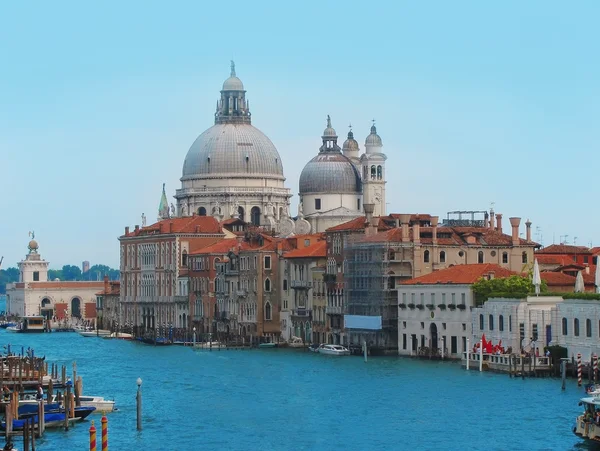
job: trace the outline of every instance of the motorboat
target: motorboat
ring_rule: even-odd
[[[574,434],[580,437],[593,442],[600,442],[600,396],[591,396],[580,399],[579,405],[584,407],[584,411],[576,419],[576,423],[573,429]]]
[[[308,350],[312,352],[317,353],[319,352],[319,348],[324,346],[318,343],[313,343],[309,345]]]
[[[336,345],[326,344],[319,347],[318,352],[321,354],[328,355],[343,356],[350,355],[350,351],[345,347],[340,345]]]
[[[88,417],[92,413],[97,410],[96,407],[88,406],[80,406],[78,407],[74,407],[74,417],[82,420]],[[64,408],[59,404],[46,404],[44,407],[44,411],[45,415],[49,414],[60,413],[64,413]],[[38,416],[37,407],[36,405],[36,411],[32,411],[21,413],[21,409],[26,406],[20,406],[19,409],[19,417],[22,419],[34,417]]]
[[[292,348],[303,348],[305,345],[303,341],[300,337],[296,337],[294,335],[288,343],[288,346]]]
[[[107,330],[79,330],[77,331],[81,336],[86,337],[103,337],[101,338],[107,337],[111,335],[111,332]]]
[[[275,348],[279,345],[277,343],[273,342],[263,342],[265,343],[261,343],[257,346],[260,348]]]
[[[61,413],[44,413],[44,422],[45,428],[59,428],[63,426],[65,422],[65,412]],[[29,418],[21,420],[22,419],[13,419],[13,423],[12,427],[13,431],[19,430],[23,430],[25,423],[30,420]],[[69,418],[67,421],[70,423],[81,421],[83,418],[76,418]],[[0,424],[0,429],[6,430],[6,421],[2,421]],[[33,423],[37,425],[38,421],[38,415],[32,416]]]
[[[4,322],[0,324],[0,328],[7,329],[5,328],[17,326],[17,323],[15,322]]]
[[[16,324],[18,325],[10,326],[6,327],[6,330],[9,332],[20,332],[21,329],[20,324]]]
[[[133,335],[128,333],[120,332],[114,332],[108,335],[102,337],[108,339],[114,339],[131,340],[133,339]]]
[[[222,343],[218,342],[204,342],[195,344],[194,348],[199,349],[222,349],[226,348],[226,345]]]
[[[114,400],[108,400],[103,397],[97,396],[80,396],[79,399],[81,407],[94,407],[97,413],[109,413],[116,410]],[[34,411],[37,415],[37,407],[39,401],[32,396],[30,399],[21,399],[19,402],[19,414],[22,410],[24,413]],[[57,401],[57,396],[53,395],[50,404],[46,404],[46,406],[51,406],[52,409],[56,409],[59,404]]]

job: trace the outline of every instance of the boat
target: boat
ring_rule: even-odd
[[[14,326],[9,326],[5,329],[9,332],[20,332],[20,324],[18,324]]]
[[[46,318],[43,316],[25,316],[22,321],[21,326],[18,332],[23,333],[42,333],[46,331]]]
[[[114,332],[110,334],[105,336],[102,336],[102,338],[109,339],[114,339],[131,340],[133,339],[133,335],[128,333],[120,332]]]
[[[0,328],[7,329],[5,328],[17,326],[17,323],[13,322],[5,322],[0,324]]]
[[[79,399],[81,407],[94,407],[98,413],[103,412],[109,413],[116,410],[114,400],[109,400],[99,396],[80,396]],[[19,400],[19,414],[21,414],[21,409],[24,408],[23,412],[29,412],[33,411],[36,415],[37,413],[38,400],[34,397],[30,397],[32,398]],[[48,405],[55,409],[59,404],[57,401],[57,396],[53,395],[51,401]]]
[[[335,345],[327,344],[320,347],[319,346],[318,352],[325,355],[330,355],[341,356],[350,355],[350,351],[345,347],[340,345]]]
[[[576,418],[576,423],[573,429],[574,434],[589,441],[596,442],[596,443],[600,442],[600,396],[598,395],[582,398],[579,403],[579,405],[584,407],[583,413]]]
[[[103,338],[108,336],[111,335],[111,332],[107,330],[79,330],[77,331],[81,336],[86,337],[103,337]]]
[[[300,337],[296,337],[294,335],[288,343],[288,346],[292,348],[303,348],[305,345],[303,341]]]
[[[313,343],[309,345],[308,350],[312,352],[317,353],[319,352],[319,348],[324,345],[322,345],[317,343]]]
[[[277,343],[271,342],[263,342],[265,343],[261,343],[257,346],[260,348],[275,348],[279,345]]]
[[[74,407],[74,417],[82,420],[88,417],[92,413],[97,410],[96,407],[88,406],[81,406],[79,407]],[[45,415],[50,414],[60,413],[64,414],[64,408],[59,404],[45,404],[44,409]],[[38,414],[38,411],[33,412],[21,413],[21,407],[19,407],[19,417],[22,419],[36,417]]]
[[[197,343],[194,347],[194,348],[199,349],[222,349],[226,348],[226,345],[222,343],[218,342],[203,342],[201,343]]]
[[[44,413],[44,422],[45,428],[59,428],[63,426],[65,422],[65,413]],[[23,430],[25,423],[30,420],[29,418],[24,420],[16,419],[13,420],[13,431],[19,430]],[[69,423],[77,422],[82,420],[82,418],[68,418]],[[0,430],[6,430],[6,421],[2,421],[0,424]],[[32,417],[34,424],[38,424],[38,414]]]

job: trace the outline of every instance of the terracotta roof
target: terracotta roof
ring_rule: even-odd
[[[101,291],[96,293],[96,295],[120,295],[120,281],[109,281],[108,284],[108,292],[106,291],[106,287]]]
[[[238,244],[238,240],[235,238],[231,238],[229,239],[223,239],[217,242],[199,249],[194,252],[190,252],[190,256],[201,255],[219,254],[221,255],[226,254],[233,249],[237,249],[239,245]],[[242,240],[241,247],[248,244]]]
[[[131,237],[160,234],[169,234],[173,233],[182,234],[218,234],[222,233],[221,227],[218,221],[212,216],[196,216],[165,219],[149,226],[140,228],[129,232],[125,237]]]
[[[600,254],[600,247],[592,247],[590,250],[591,253],[595,256],[599,254]]]
[[[573,263],[573,259],[572,256],[562,255],[544,254],[540,254],[538,250],[535,253],[535,259],[537,259],[539,264],[545,264],[550,265],[548,264],[560,265],[560,266],[568,264]]]
[[[361,216],[347,222],[327,229],[326,232],[343,231],[357,231],[364,230],[367,225],[366,220],[366,216]],[[373,219],[377,220],[378,228],[379,231],[387,230],[391,227],[384,222],[385,217],[376,217]]]
[[[399,282],[403,285],[432,284],[473,284],[482,277],[486,276],[493,272],[495,278],[500,278],[509,277],[517,274],[496,264],[466,264],[464,265],[457,265],[415,278]]]
[[[537,251],[537,253],[542,254],[567,254],[571,255],[576,254],[582,254],[591,255],[592,253],[590,249],[584,246],[577,246],[562,244],[554,244],[543,248]]]
[[[320,241],[312,245],[304,248],[295,249],[285,253],[284,256],[286,258],[325,258],[327,245],[326,241]]]
[[[560,272],[541,272],[540,275],[542,280],[546,282],[549,287],[554,286],[565,286],[570,285],[575,286],[576,277],[571,276]]]

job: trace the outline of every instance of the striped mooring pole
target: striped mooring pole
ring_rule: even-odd
[[[89,430],[90,440],[90,448],[89,446],[90,451],[96,451],[96,429],[94,425],[94,421],[92,419],[91,425]]]
[[[102,428],[102,451],[108,451],[108,442],[107,425],[108,421],[105,415],[104,414],[101,420]]]
[[[598,357],[596,353],[594,353],[593,356],[593,378],[595,384],[597,380],[598,366]]]
[[[577,356],[577,370],[578,386],[581,386],[582,384],[582,366],[581,353],[578,353]]]

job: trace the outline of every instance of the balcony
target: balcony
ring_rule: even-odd
[[[326,306],[326,314],[330,314],[341,315],[342,313],[342,307],[340,306]]]
[[[177,304],[188,304],[189,302],[189,298],[188,296],[184,296],[178,295],[179,296],[174,296],[174,302]]]
[[[247,297],[248,293],[248,291],[244,289],[242,290],[236,290],[236,295],[239,297]]]
[[[312,312],[311,310],[304,308],[293,309],[293,315],[301,317],[310,317]]]
[[[292,289],[308,289],[312,287],[312,283],[311,281],[299,280],[290,280],[290,285]]]

